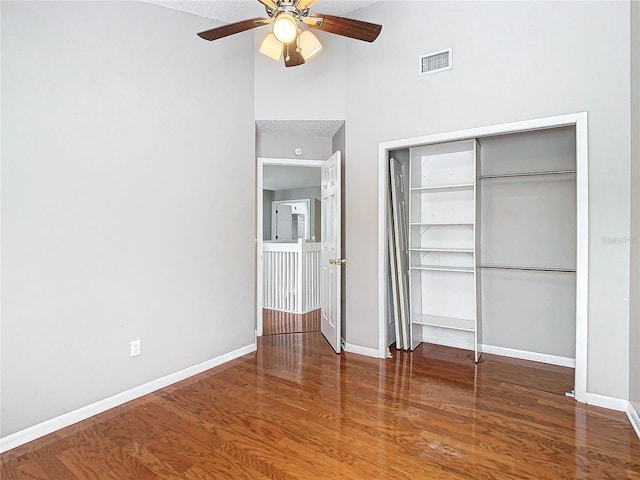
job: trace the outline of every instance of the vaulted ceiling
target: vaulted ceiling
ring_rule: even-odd
[[[256,0],[141,0],[149,3],[201,16],[228,23],[255,17],[265,16],[265,7]],[[332,15],[343,15],[374,3],[379,0],[322,0],[312,8],[316,11]]]

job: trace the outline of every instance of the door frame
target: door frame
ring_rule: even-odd
[[[385,356],[387,352],[387,335],[386,326],[388,280],[387,223],[386,219],[389,176],[388,169],[389,151],[424,145],[540,130],[566,126],[574,126],[576,130],[576,189],[577,193],[576,286],[576,332],[575,399],[586,404],[587,398],[588,347],[589,242],[588,191],[588,128],[586,111],[571,114],[520,121],[434,134],[380,143],[378,147],[378,295],[379,356]]]
[[[324,161],[322,160],[309,160],[295,159],[275,158],[257,157],[256,188],[256,275],[255,287],[256,310],[255,333],[256,337],[262,336],[263,332],[263,293],[264,289],[263,282],[263,273],[262,250],[264,231],[264,209],[263,192],[264,166],[270,165],[307,167],[320,168]]]

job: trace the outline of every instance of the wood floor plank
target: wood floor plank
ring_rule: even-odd
[[[0,470],[3,480],[40,479],[44,480],[115,479],[201,480],[214,478],[257,480],[345,479],[516,480],[639,480],[640,442],[623,414],[581,404],[563,395],[573,384],[573,369],[486,355],[476,366],[470,352],[425,344],[413,352],[393,352],[393,358],[382,360],[345,353],[337,356],[318,332],[261,336],[258,351],[1,455]]]

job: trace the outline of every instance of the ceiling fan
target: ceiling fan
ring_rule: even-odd
[[[265,6],[268,18],[254,18],[241,21],[198,33],[201,38],[211,41],[266,25],[273,24],[273,30],[265,37],[258,51],[277,61],[284,55],[284,62],[286,67],[302,65],[308,59],[319,51],[322,47],[318,39],[310,30],[301,28],[303,24],[311,28],[372,43],[378,36],[382,28],[382,25],[330,15],[310,13],[310,9],[319,0],[257,0]]]

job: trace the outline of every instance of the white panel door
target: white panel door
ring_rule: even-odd
[[[339,151],[333,154],[324,164],[321,168],[321,210],[322,214],[321,231],[321,331],[336,353],[340,353],[341,347],[340,337],[341,333],[341,267],[345,263],[341,256],[341,156]]]

